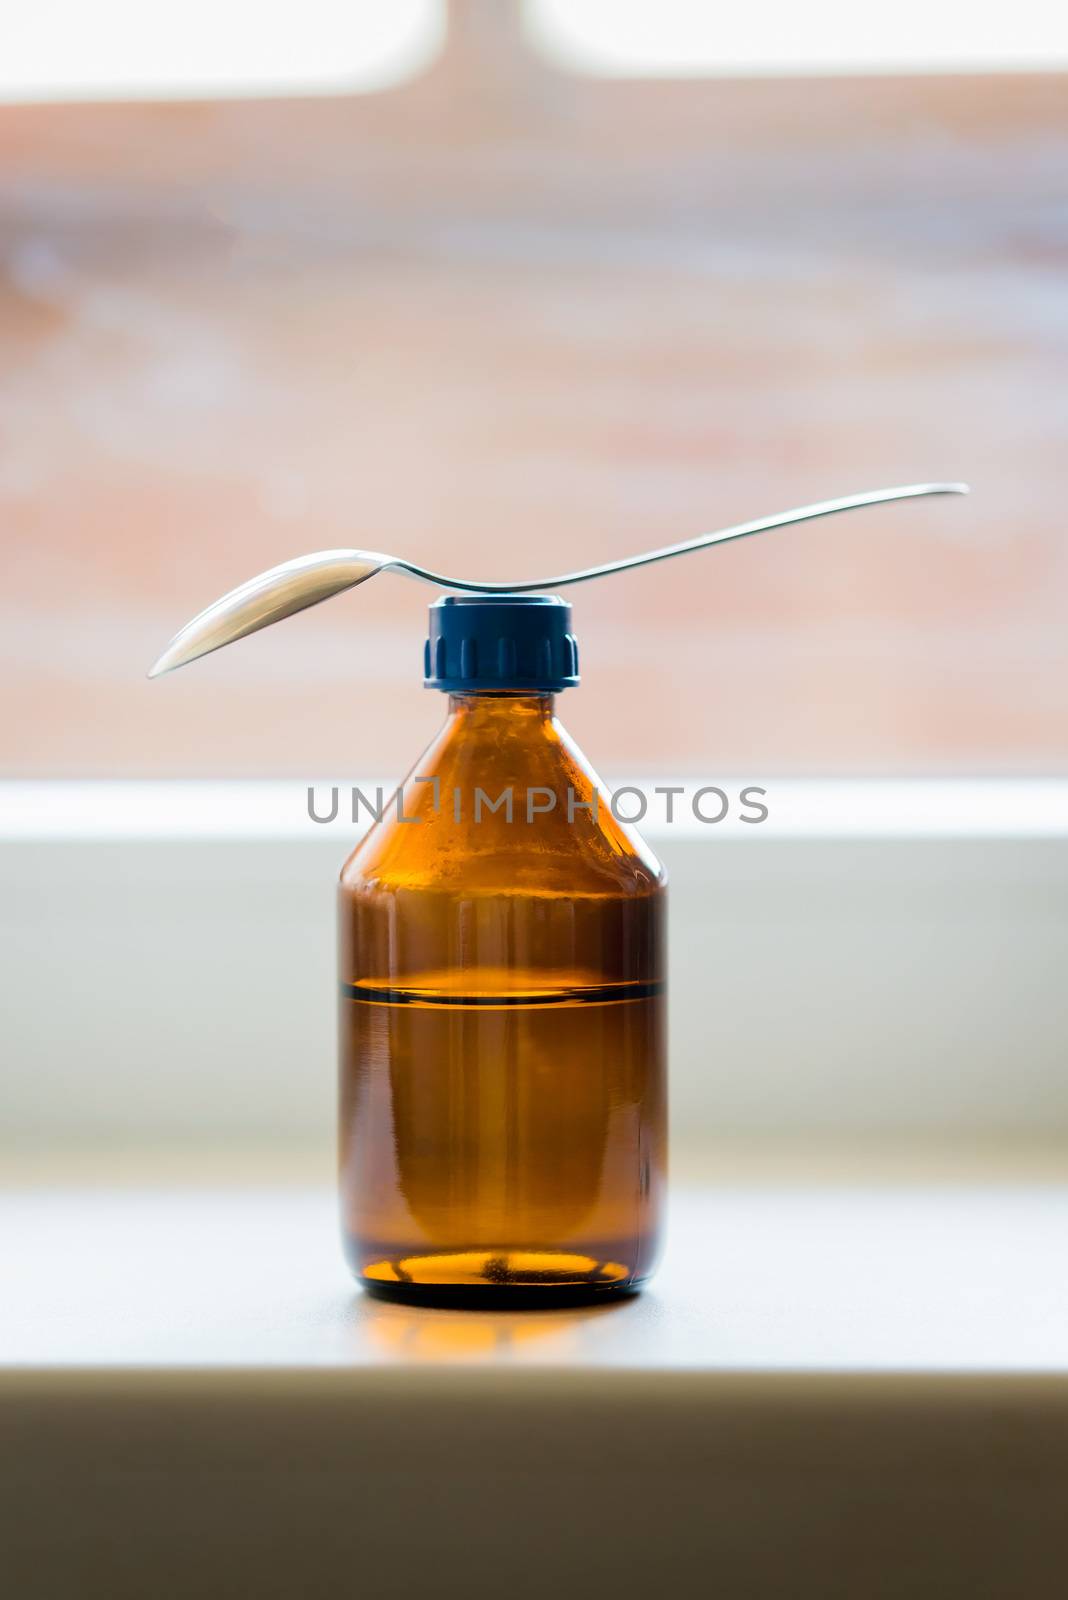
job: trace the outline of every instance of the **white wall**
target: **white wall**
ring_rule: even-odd
[[[765,837],[756,829],[747,837],[663,835],[655,843],[671,874],[672,1093],[676,1142],[714,1134],[933,1133],[1059,1136],[1068,1132],[1068,839],[1053,837],[844,839]],[[334,879],[347,846],[345,830],[321,829],[282,839],[0,839],[0,934],[4,979],[2,1135],[11,1144],[209,1141],[215,1144],[329,1140],[334,1104]]]

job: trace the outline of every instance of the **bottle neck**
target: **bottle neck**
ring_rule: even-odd
[[[505,722],[514,730],[525,724],[531,727],[551,722],[554,714],[555,696],[551,694],[512,693],[507,691],[482,691],[470,693],[453,693],[449,695],[448,713],[450,721],[461,720],[465,726],[474,729],[498,726]]]

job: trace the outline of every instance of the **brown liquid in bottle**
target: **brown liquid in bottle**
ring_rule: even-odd
[[[394,1299],[489,1304],[591,1299],[635,1289],[651,1274],[658,1251],[665,1168],[664,877],[655,859],[601,801],[592,815],[596,779],[552,715],[552,697],[480,693],[452,697],[447,725],[403,787],[403,820],[388,811],[346,863],[340,885],[340,1175],[345,1245],[353,1270],[369,1290]],[[512,808],[487,809],[510,788]]]

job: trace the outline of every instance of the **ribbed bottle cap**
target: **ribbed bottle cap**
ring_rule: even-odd
[[[425,685],[448,692],[508,691],[550,694],[578,684],[578,645],[571,631],[571,605],[552,595],[445,595],[429,607],[429,633],[424,652]]]

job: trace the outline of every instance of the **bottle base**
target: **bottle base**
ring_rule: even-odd
[[[365,1263],[356,1271],[360,1284],[372,1297],[412,1305],[495,1309],[549,1307],[597,1303],[633,1295],[645,1280],[636,1280],[631,1269],[619,1262],[563,1252],[482,1250],[396,1258]]]
[[[561,1287],[532,1286],[476,1289],[469,1286],[427,1286],[383,1283],[361,1278],[359,1282],[364,1291],[373,1299],[418,1307],[472,1310],[547,1310],[618,1302],[637,1295],[644,1285],[636,1283],[599,1289],[576,1285]]]

